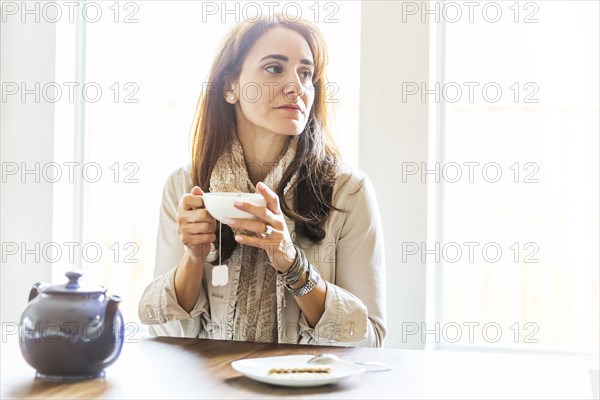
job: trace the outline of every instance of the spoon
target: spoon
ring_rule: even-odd
[[[320,354],[313,357],[306,362],[316,364],[330,364],[335,362],[339,362],[353,364],[358,365],[371,366],[380,368],[379,372],[380,371],[388,371],[394,369],[389,365],[384,363],[368,361],[369,362],[352,362],[344,360],[333,354],[326,353],[324,354]]]

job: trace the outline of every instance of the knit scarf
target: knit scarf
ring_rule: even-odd
[[[229,268],[241,265],[237,296],[233,315],[228,316],[228,325],[233,326],[233,340],[239,340],[261,342],[277,342],[277,304],[276,291],[277,275],[275,269],[269,265],[269,261],[266,251],[258,248],[238,244],[227,262]],[[290,139],[286,148],[276,163],[267,165],[250,164],[246,166],[243,150],[238,138],[235,134],[231,148],[218,158],[210,178],[210,192],[234,192],[255,193],[256,189],[249,177],[248,168],[257,168],[269,171],[263,182],[275,192],[285,171],[294,159],[298,140],[297,136]],[[232,227],[234,233],[253,234]],[[284,190],[284,196],[288,191],[294,178],[286,186]]]

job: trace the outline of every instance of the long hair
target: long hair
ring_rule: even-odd
[[[283,213],[294,221],[296,234],[319,244],[325,237],[324,225],[332,210],[341,211],[332,204],[333,187],[339,170],[339,153],[329,132],[327,106],[325,99],[325,69],[327,62],[327,51],[324,39],[316,25],[304,20],[289,21],[280,13],[269,20],[267,16],[252,22],[244,21],[234,27],[225,38],[209,72],[208,83],[202,89],[194,118],[192,148],[192,181],[204,190],[209,190],[210,177],[217,160],[224,152],[229,150],[234,138],[236,126],[236,116],[234,107],[225,101],[223,89],[234,79],[239,77],[244,59],[251,48],[262,35],[276,27],[284,27],[300,34],[307,42],[312,52],[315,66],[313,81],[315,96],[306,127],[299,135],[295,158],[284,173],[278,187],[273,188],[279,197]],[[230,227],[222,226],[221,250],[222,260],[228,260],[237,245]],[[285,201],[283,190],[296,171],[298,173],[293,186],[293,203],[290,207]],[[217,228],[215,246],[219,243],[219,229]]]

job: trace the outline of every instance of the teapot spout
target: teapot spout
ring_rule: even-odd
[[[32,287],[29,294],[28,301],[29,302],[39,295],[41,291],[45,284],[41,282],[36,282]]]

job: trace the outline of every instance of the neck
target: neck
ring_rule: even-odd
[[[246,166],[250,180],[255,186],[258,182],[263,181],[278,160],[285,149],[288,142],[289,136],[267,132],[260,132],[256,130],[241,130],[236,134],[243,150]]]

